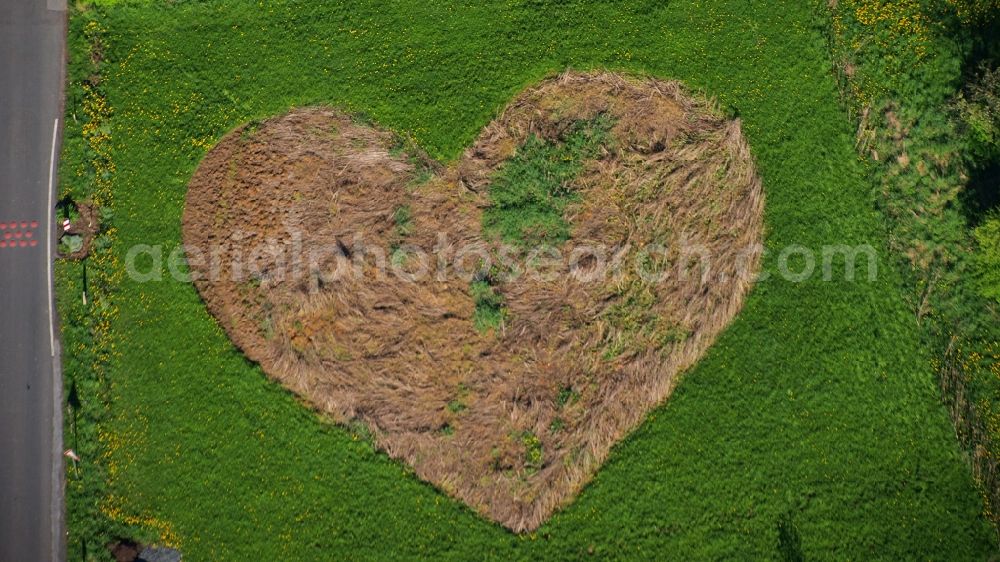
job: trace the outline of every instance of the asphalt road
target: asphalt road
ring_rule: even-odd
[[[0,562],[63,560],[66,554],[63,509],[61,384],[51,296],[51,257],[54,251],[52,207],[58,136],[57,120],[62,114],[62,92],[64,76],[65,10],[53,0],[0,0]]]

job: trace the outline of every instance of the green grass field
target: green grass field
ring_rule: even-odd
[[[794,243],[818,250],[824,244],[872,244],[880,255],[877,281],[843,281],[843,267],[835,268],[834,280],[793,283],[774,275],[758,284],[736,321],[664,405],[624,442],[577,500],[533,534],[516,537],[421,482],[350,431],[321,421],[234,349],[189,284],[172,281],[138,283],[120,275],[105,275],[105,294],[90,308],[114,308],[104,329],[110,413],[99,422],[101,462],[116,508],[103,510],[117,522],[167,528],[189,560],[491,559],[670,558],[778,558],[779,521],[791,519],[807,559],[983,559],[995,550],[995,540],[954,435],[886,247],[884,227],[854,150],[852,125],[839,103],[830,64],[810,3],[721,0],[632,4],[530,0],[458,4],[406,0],[332,3],[210,1],[122,3],[73,15],[70,45],[77,64],[85,55],[84,20],[95,17],[106,31],[101,86],[112,113],[106,124],[114,243],[89,267],[119,270],[132,244],[164,244],[165,254],[178,245],[186,184],[205,151],[229,128],[303,104],[330,103],[363,113],[382,125],[411,134],[436,159],[455,159],[502,105],[528,84],[568,67],[626,70],[682,80],[740,115],[764,180],[768,250],[763,269],[775,272],[779,250]],[[69,84],[63,188],[84,196],[88,176],[75,171],[93,156],[79,137],[82,120],[80,83]],[[86,495],[70,471],[71,558],[80,556],[79,540],[92,532]],[[71,320],[83,314],[78,297],[81,266],[61,263],[58,276],[62,317]],[[85,350],[69,345],[66,372],[73,372]],[[102,391],[81,384],[80,401],[98,400]],[[69,321],[63,338],[84,341]],[[82,428],[81,438],[98,440],[96,429]],[[101,554],[93,540],[87,555]]]

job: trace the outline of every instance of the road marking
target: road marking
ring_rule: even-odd
[[[54,281],[52,271],[52,219],[54,212],[53,202],[56,150],[59,119],[57,117],[54,121],[51,147],[48,189],[48,203],[46,211],[46,233],[46,261],[47,265],[48,311],[50,334],[50,356],[55,357],[53,302],[52,290]],[[61,407],[57,403],[56,407]]]
[[[38,221],[32,221],[30,222],[24,221],[19,223],[15,222],[11,222],[9,227],[7,222],[0,222],[0,249],[13,249],[27,247],[35,247],[38,243],[36,239],[34,230],[37,229]],[[17,229],[20,224],[20,230]]]
[[[64,466],[60,452],[63,446],[63,402],[62,398],[63,382],[60,366],[60,360],[55,351],[55,345],[53,307],[54,303],[53,294],[54,278],[52,273],[53,263],[53,246],[52,242],[54,209],[53,198],[55,190],[56,152],[59,128],[59,118],[54,119],[52,144],[51,148],[48,193],[48,207],[46,211],[46,258],[48,273],[48,303],[53,382],[52,387],[53,420],[51,489],[50,502],[51,525],[50,560],[66,559],[64,511],[65,503]],[[58,106],[62,110],[63,104]]]

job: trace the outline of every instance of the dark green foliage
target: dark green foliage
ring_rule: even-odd
[[[805,558],[802,552],[801,539],[798,529],[795,526],[790,514],[786,513],[780,517],[777,524],[778,538],[778,549],[779,558],[785,562],[804,562]]]
[[[986,161],[1000,159],[1000,68],[994,69],[985,64],[980,67],[979,72],[972,82],[968,85],[956,104],[965,127],[976,161]]]
[[[945,0],[945,4],[951,9],[963,24],[974,28],[979,27],[983,27],[995,21],[1000,15],[1000,0]]]
[[[611,124],[608,118],[600,117],[592,122],[580,122],[569,129],[560,143],[550,142],[531,135],[518,150],[515,156],[496,172],[490,186],[491,205],[483,213],[484,231],[488,234],[498,235],[506,242],[522,246],[556,245],[569,239],[570,227],[563,216],[566,205],[578,198],[572,188],[572,182],[582,169],[583,161],[596,156],[601,146],[606,142]]]
[[[1000,303],[1000,212],[995,212],[984,223],[975,230],[975,237],[978,243],[977,256],[977,262],[980,286],[980,290],[983,295]]]

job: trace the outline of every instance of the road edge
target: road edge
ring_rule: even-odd
[[[67,541],[65,521],[65,476],[63,450],[63,390],[64,382],[62,373],[60,340],[57,336],[59,324],[56,305],[53,268],[55,256],[55,246],[52,219],[55,211],[51,201],[55,200],[58,183],[58,167],[62,145],[62,135],[61,118],[65,112],[65,102],[67,55],[66,37],[68,32],[68,10],[63,10],[60,20],[61,32],[60,73],[57,116],[54,121],[48,192],[47,226],[48,230],[47,257],[50,342],[52,359],[53,393],[52,438],[51,517],[52,535],[50,549],[51,560],[62,561],[67,559]]]

